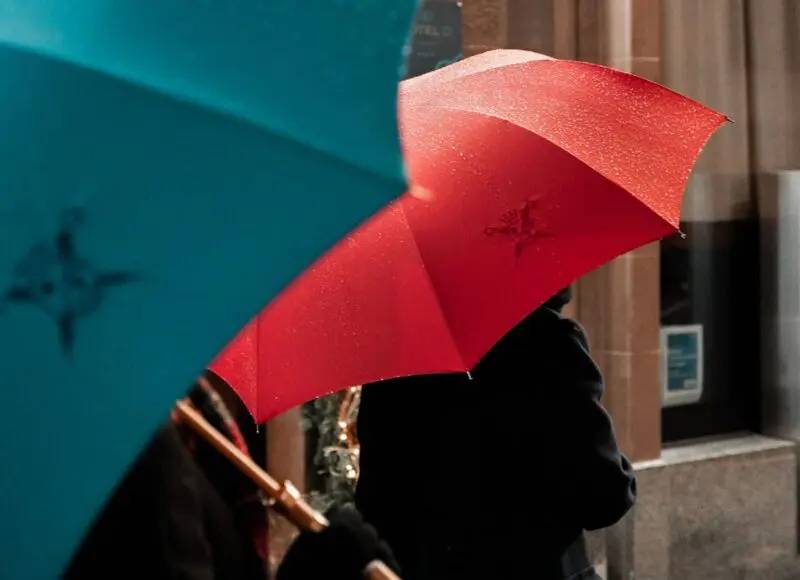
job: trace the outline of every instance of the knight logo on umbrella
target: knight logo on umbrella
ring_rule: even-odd
[[[537,237],[541,237],[545,234],[535,222],[533,213],[533,209],[535,204],[534,200],[527,200],[521,208],[508,211],[500,217],[499,224],[487,227],[483,232],[488,236],[502,236],[512,241],[514,245],[514,253],[516,258],[520,257],[527,246],[534,242]]]
[[[14,270],[14,280],[3,296],[7,303],[26,304],[38,307],[54,320],[58,327],[62,351],[69,356],[74,346],[77,320],[92,314],[101,306],[106,292],[109,288],[130,283],[137,279],[137,274],[127,271],[99,270],[77,252],[75,237],[76,231],[84,220],[84,212],[78,208],[72,208],[62,212],[60,227],[52,240],[35,244],[18,262]]]

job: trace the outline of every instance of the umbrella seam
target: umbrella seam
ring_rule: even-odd
[[[262,414],[260,393],[261,389],[261,320],[260,316],[256,319],[255,330],[255,350],[256,360],[255,401],[255,408],[258,415]]]
[[[720,117],[715,127],[710,132],[699,148],[697,155],[702,151],[713,134],[726,122],[733,122],[729,117],[696,100],[686,96],[660,83],[605,65],[569,59],[533,59],[510,64],[505,64],[472,72],[445,80],[443,83],[452,84],[466,78],[474,78],[495,72],[502,69],[520,68],[538,66],[556,66],[560,63],[575,64],[602,71],[622,77],[633,78],[651,84],[673,95],[689,101],[701,108]],[[412,103],[411,107],[422,105],[438,108],[444,110],[457,111],[484,115],[505,122],[539,136],[564,151],[577,160],[615,185],[622,188],[673,228],[679,231],[679,227],[673,224],[659,212],[649,206],[626,188],[613,179],[600,172],[589,163],[564,147],[556,143],[549,138],[497,115],[483,110],[465,109],[434,103],[429,100],[419,100]],[[683,182],[681,193],[683,195],[688,184],[689,174]],[[531,51],[521,51],[533,54],[541,54]],[[499,52],[506,49],[498,49],[490,52]],[[435,70],[427,74],[436,74]],[[409,100],[414,101],[413,95]]]
[[[457,340],[453,332],[445,310],[439,296],[435,285],[428,272],[427,266],[420,247],[410,223],[408,217],[402,204],[398,203],[399,208],[403,221],[409,232],[419,259],[425,271],[425,277],[427,281],[435,300],[444,325],[450,337],[454,352],[458,358],[462,369],[466,372],[469,368],[465,361]]]
[[[441,110],[484,116],[527,132],[540,138],[563,151],[577,161],[604,179],[625,192],[673,229],[679,232],[679,227],[672,223],[659,212],[651,207],[626,187],[609,177],[575,154],[546,136],[540,134],[505,118],[489,112],[459,108],[438,104],[426,104],[427,106],[437,108]],[[699,149],[698,154],[703,150],[708,141],[719,128],[728,120],[723,115],[713,130],[708,135]],[[682,184],[681,195],[684,195],[689,176],[688,173]]]

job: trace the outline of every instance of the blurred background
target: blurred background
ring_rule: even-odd
[[[569,312],[589,330],[594,356],[604,371],[607,387],[604,403],[612,415],[622,448],[636,462],[640,493],[636,507],[618,526],[591,536],[593,558],[601,574],[610,579],[799,578],[797,448],[800,437],[800,95],[800,3],[796,0],[463,0],[424,0],[418,14],[407,70],[412,77],[467,56],[497,48],[516,48],[613,66],[661,83],[727,114],[735,122],[720,130],[702,155],[685,196],[683,234],[631,253],[576,282]],[[350,500],[358,472],[358,445],[353,423],[358,404],[358,388],[308,404],[272,420],[262,432],[271,473],[306,485],[304,491],[318,508]],[[279,559],[292,531],[277,517],[272,521],[272,558]],[[515,473],[525,465],[521,454],[520,465],[494,465],[514,494],[525,497]],[[464,430],[465,445],[482,436],[478,427]]]

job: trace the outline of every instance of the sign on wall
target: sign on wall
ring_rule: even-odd
[[[661,328],[661,362],[662,398],[664,406],[674,406],[695,403],[701,399],[703,388],[703,325],[689,325],[687,326],[666,326]]]

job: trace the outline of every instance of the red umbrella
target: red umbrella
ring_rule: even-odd
[[[554,60],[527,52],[506,50],[485,53],[401,84],[400,121],[412,190],[359,228],[302,275],[229,345],[211,367],[235,388],[258,420],[265,420],[297,404],[350,385],[409,375],[469,371],[506,332],[562,287],[618,255],[677,231],[683,191],[693,164],[708,138],[726,117],[652,82],[612,69],[585,63]]]

